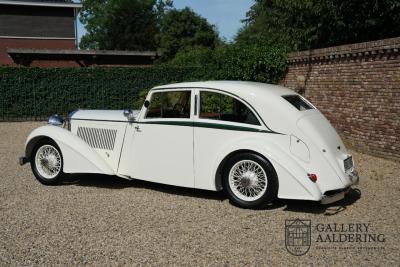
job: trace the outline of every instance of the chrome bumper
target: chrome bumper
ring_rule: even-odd
[[[348,187],[341,190],[334,190],[338,192],[336,193],[330,194],[328,195],[324,194],[320,202],[322,204],[330,204],[343,199],[348,191],[350,190],[352,184],[353,185],[358,185],[359,183],[359,179],[358,172],[355,170],[354,170],[348,174],[351,182],[351,185]]]
[[[359,183],[359,176],[357,171],[355,170],[353,170],[353,171],[349,173],[349,177],[353,185],[358,185]]]
[[[340,200],[344,199],[345,195],[348,191],[351,188],[349,187],[342,191],[333,195],[323,195],[321,200],[320,203],[324,205],[333,203]]]

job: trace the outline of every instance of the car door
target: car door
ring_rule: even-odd
[[[193,154],[193,141],[192,90],[188,89],[164,90],[154,90],[149,97],[150,104],[146,109],[141,112],[138,122],[132,125],[133,133],[133,138],[130,146],[129,169],[129,176],[139,179],[155,182],[187,187],[194,187]]]
[[[195,188],[211,190],[220,189],[220,185],[215,185],[215,168],[221,163],[216,160],[227,147],[231,147],[245,138],[249,139],[259,137],[259,131],[265,129],[253,109],[243,100],[227,92],[210,89],[199,89],[195,91],[195,98],[197,101],[194,119],[194,150]]]

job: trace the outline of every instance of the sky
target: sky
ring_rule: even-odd
[[[174,7],[181,9],[187,6],[194,10],[194,11],[207,19],[212,24],[216,26],[221,38],[223,38],[227,41],[232,41],[238,31],[242,25],[241,20],[245,18],[246,13],[250,8],[254,2],[254,0],[174,0]],[[85,32],[83,25],[78,21],[78,35],[79,39]]]
[[[183,8],[187,6],[193,9],[197,13],[204,17],[212,24],[216,26],[220,34],[220,36],[227,39],[227,41],[231,41],[235,36],[237,32],[242,26],[241,20],[245,18],[247,12],[250,8],[254,2],[253,0],[174,0],[174,6],[179,9]]]

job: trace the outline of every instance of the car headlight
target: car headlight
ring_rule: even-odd
[[[62,126],[64,124],[64,120],[60,115],[56,114],[51,116],[50,116],[48,120],[48,124],[56,126]]]

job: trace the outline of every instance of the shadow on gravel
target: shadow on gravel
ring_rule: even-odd
[[[317,214],[323,214],[326,216],[330,216],[335,215],[347,209],[347,207],[352,205],[359,199],[361,198],[361,191],[352,187],[346,195],[344,199],[334,203],[326,205],[323,205],[318,202],[310,201],[288,200],[281,200],[286,202],[286,207],[284,210],[290,211],[310,213]]]
[[[98,174],[88,174],[70,174],[65,177],[60,185],[73,185],[89,187],[93,187],[113,189],[121,189],[134,186],[133,181],[114,176]]]
[[[72,185],[88,187],[95,187],[113,189],[122,189],[131,187],[136,188],[142,188],[175,195],[186,196],[198,198],[218,200],[223,201],[228,199],[222,191],[217,192],[213,191],[186,188],[149,182],[140,180],[127,180],[116,176],[112,176],[96,174],[73,174],[75,175],[70,175],[64,179],[63,185]],[[361,198],[361,191],[358,189],[350,189],[343,200],[327,205],[323,205],[318,202],[311,201],[291,200],[277,199],[272,203],[264,207],[255,209],[256,210],[272,210],[284,207],[283,211],[289,211],[318,214],[323,214],[326,216],[331,216],[339,213],[347,209],[347,206],[351,205]]]
[[[155,183],[139,180],[129,180],[121,178],[116,176],[112,176],[96,174],[76,174],[67,176],[62,184],[67,185],[73,185],[89,187],[95,187],[113,189],[122,189],[131,187],[134,188],[142,188],[151,190],[155,190],[160,192],[177,195],[195,197],[199,198],[219,200],[222,201],[226,199],[225,195],[221,192],[219,192],[204,190],[180,187]]]

